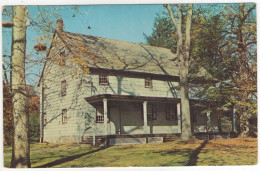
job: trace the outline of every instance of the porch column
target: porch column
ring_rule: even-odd
[[[180,103],[177,103],[177,112],[178,126],[178,133],[181,133],[181,110]]]
[[[206,122],[207,122],[206,126],[206,130],[204,131],[208,132],[209,131],[211,127],[211,123],[210,116],[211,112],[207,112],[207,118]]]
[[[143,104],[143,113],[144,127],[144,133],[148,133],[147,119],[147,101],[144,101]]]
[[[108,131],[107,130],[107,120],[108,122],[107,115],[107,100],[105,97],[103,100],[104,116],[104,126],[106,136]]]
[[[235,117],[236,109],[234,105],[232,113],[232,132],[236,132],[236,122]]]

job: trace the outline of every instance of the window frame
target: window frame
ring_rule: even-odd
[[[157,120],[157,104],[147,104],[147,120],[151,121],[152,120]],[[149,111],[150,110],[152,111]]]
[[[60,66],[64,67],[66,63],[64,62],[66,62],[65,55],[65,50],[61,51],[59,55],[60,55],[59,64]]]
[[[67,113],[67,109],[62,109],[62,124],[66,124],[68,121]],[[66,118],[66,119],[65,120],[65,118]]]
[[[46,90],[43,86],[42,91],[42,100],[45,101],[46,101],[47,97],[47,95],[45,91]]]
[[[94,108],[96,108],[96,123],[104,123],[104,109],[102,105],[98,105]]]
[[[47,116],[46,112],[43,112],[43,125],[46,126],[47,124]]]
[[[145,81],[144,79],[145,84],[145,88],[153,88],[153,86],[152,77],[145,77]]]
[[[67,85],[66,80],[62,80],[64,81],[61,81],[61,95],[64,96],[67,94]]]
[[[177,103],[176,105],[175,103],[169,104],[170,103],[166,104],[166,120],[174,121],[178,120]]]
[[[109,75],[107,74],[101,73],[103,74],[99,74],[99,85],[109,85]]]

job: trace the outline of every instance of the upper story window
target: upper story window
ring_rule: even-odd
[[[166,119],[169,120],[177,120],[177,105],[175,104],[167,104],[166,107]]]
[[[145,88],[152,88],[152,81],[151,77],[146,77],[145,80]]]
[[[45,101],[46,101],[47,96],[45,90],[44,86],[42,89],[42,100]]]
[[[47,123],[47,116],[45,111],[43,114],[43,125],[45,126]]]
[[[59,65],[61,66],[65,66],[65,51],[61,51],[60,54]]]
[[[157,120],[157,108],[156,104],[148,104],[147,107],[147,120]]]
[[[100,74],[99,77],[99,85],[108,85],[109,83],[109,79],[108,75],[104,74]]]
[[[103,107],[104,106],[100,105],[96,107],[96,122],[99,123],[104,123],[104,112]]]
[[[63,80],[61,83],[61,95],[64,96],[66,95],[66,80]]]
[[[62,124],[68,123],[67,122],[67,109],[63,109],[62,112]]]

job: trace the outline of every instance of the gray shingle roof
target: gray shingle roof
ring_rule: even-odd
[[[79,56],[83,57],[85,61],[87,61],[89,67],[110,69],[130,71],[158,74],[177,76],[179,75],[178,66],[176,62],[173,62],[173,59],[176,58],[176,54],[173,54],[169,49],[147,45],[133,43],[122,41],[104,38],[87,35],[73,33],[67,32],[59,32],[59,35],[63,41],[66,45],[71,51],[74,56]],[[91,58],[92,55],[95,58]]]

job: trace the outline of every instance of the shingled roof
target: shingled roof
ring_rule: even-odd
[[[147,45],[133,43],[122,41],[104,38],[87,35],[68,32],[58,32],[59,36],[75,57],[76,56],[80,56],[84,58],[90,68],[95,68],[110,69],[119,70],[140,72],[145,73],[160,74],[167,75],[178,76],[179,74],[178,66],[176,62],[173,62],[173,59],[176,58],[176,54],[173,54],[169,49]]]

